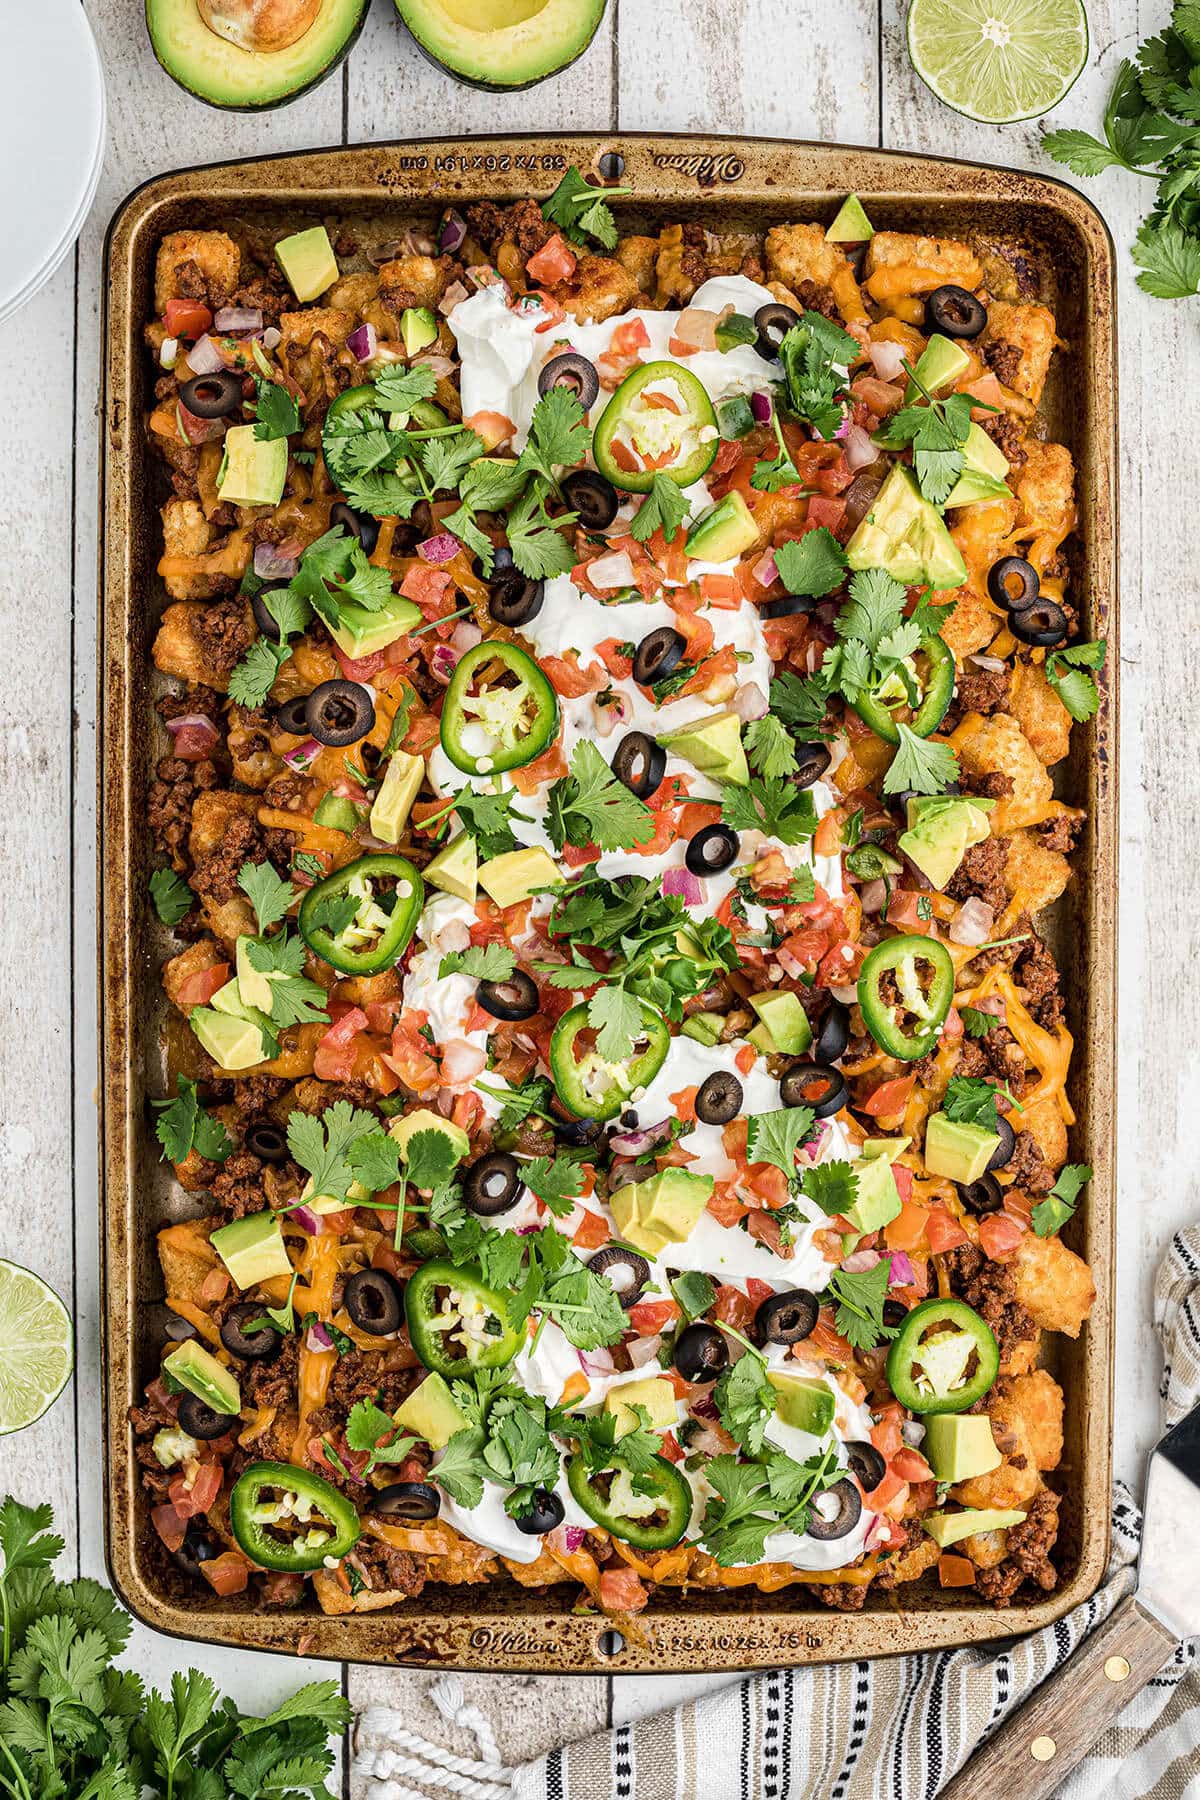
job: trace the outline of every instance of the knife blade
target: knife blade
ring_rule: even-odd
[[[1000,1729],[941,1792],[944,1800],[1048,1800],[1124,1707],[1164,1667],[1183,1638],[1200,1634],[1200,1405],[1162,1438],[1151,1455],[1147,1478],[1143,1532],[1137,1588]]]

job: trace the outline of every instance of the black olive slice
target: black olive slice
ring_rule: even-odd
[[[816,1297],[808,1290],[798,1288],[772,1295],[759,1306],[754,1319],[755,1334],[759,1342],[790,1344],[808,1337],[816,1326],[819,1309]]]
[[[539,396],[544,396],[555,387],[565,387],[577,397],[585,413],[591,408],[599,393],[599,376],[596,368],[585,356],[569,350],[551,358],[540,371],[537,384]]]
[[[255,621],[261,635],[268,640],[279,643],[281,635],[279,625],[265,603],[272,593],[287,591],[282,589],[254,594],[251,598],[251,605]]]
[[[636,1252],[620,1246],[611,1245],[597,1251],[587,1264],[592,1273],[605,1276],[613,1287],[623,1308],[628,1308],[634,1305],[650,1278],[650,1269],[647,1260]]]
[[[517,1205],[523,1183],[517,1158],[506,1152],[496,1151],[481,1156],[467,1169],[463,1183],[464,1202],[470,1211],[481,1217],[497,1216]]]
[[[954,284],[946,284],[934,290],[927,296],[925,304],[925,320],[927,328],[952,339],[977,337],[984,328],[988,319],[987,309],[977,297],[962,287]]]
[[[481,980],[476,988],[476,1000],[481,1007],[495,1018],[506,1021],[521,1021],[532,1017],[538,1012],[540,1001],[536,985],[530,976],[517,968],[507,979],[495,981]]]
[[[1009,628],[1015,637],[1030,645],[1048,647],[1062,643],[1068,635],[1069,625],[1065,612],[1057,603],[1045,597],[1040,597],[1032,606],[1019,613],[1009,614]]]
[[[858,1487],[853,1481],[844,1478],[813,1499],[806,1529],[809,1536],[820,1541],[833,1541],[847,1536],[859,1522],[862,1512],[862,1498]]]
[[[588,532],[603,530],[613,522],[619,509],[620,498],[614,484],[597,471],[582,469],[566,475],[561,482],[564,498],[569,508],[577,513],[580,525]]]
[[[908,1309],[902,1302],[888,1297],[884,1302],[882,1313],[883,1324],[890,1330],[897,1330],[903,1325],[908,1315]]]
[[[266,1163],[276,1164],[285,1161],[289,1153],[286,1135],[282,1129],[270,1122],[260,1121],[248,1126],[243,1138],[243,1148]]]
[[[185,1393],[179,1399],[178,1422],[183,1431],[193,1438],[204,1441],[217,1439],[225,1435],[238,1421],[237,1416],[219,1412],[191,1393]]]
[[[688,842],[684,863],[690,872],[698,876],[718,874],[733,865],[739,853],[740,839],[735,831],[723,824],[714,824],[697,831]]]
[[[826,743],[813,741],[794,745],[797,766],[791,778],[793,785],[803,789],[809,787],[822,777],[829,767],[831,760],[831,750]]]
[[[379,533],[379,520],[369,514],[356,511],[344,502],[338,502],[330,510],[330,527],[343,526],[353,537],[357,538],[365,554],[369,557],[375,549]]]
[[[681,661],[686,649],[686,640],[681,633],[669,626],[662,626],[649,633],[637,646],[632,663],[632,677],[640,685],[649,686],[671,674]]]
[[[640,731],[626,733],[618,745],[612,759],[612,772],[635,796],[644,800],[660,786],[666,769],[666,750],[651,737]]]
[[[188,1523],[183,1543],[179,1549],[172,1553],[175,1564],[185,1573],[195,1578],[201,1576],[201,1563],[217,1559],[221,1551],[197,1520],[193,1519]]]
[[[993,602],[1010,614],[1028,610],[1038,599],[1040,591],[1040,577],[1035,567],[1025,559],[1017,556],[1005,556],[991,565],[987,578],[988,593]]]
[[[380,1517],[418,1521],[431,1519],[437,1516],[440,1508],[439,1490],[429,1483],[400,1481],[389,1485],[379,1491],[369,1503],[369,1510]]]
[[[613,1165],[608,1178],[608,1189],[610,1196],[624,1187],[651,1179],[658,1173],[656,1163],[652,1156],[639,1161],[622,1161]]]
[[[553,1134],[556,1142],[563,1145],[578,1147],[594,1144],[600,1139],[604,1131],[603,1121],[591,1118],[579,1118],[568,1120],[553,1120]]]
[[[489,588],[488,610],[494,622],[509,628],[518,628],[538,615],[542,608],[544,597],[544,582],[530,579],[514,566],[495,569]]]
[[[717,1070],[710,1074],[699,1087],[694,1104],[695,1116],[704,1124],[716,1126],[728,1123],[740,1113],[744,1098],[743,1085],[736,1075],[726,1070]]]
[[[728,1344],[723,1334],[713,1326],[702,1322],[696,1322],[686,1327],[676,1338],[673,1353],[674,1366],[685,1380],[695,1383],[708,1383],[716,1380],[729,1364]]]
[[[763,619],[770,620],[810,614],[814,612],[820,603],[818,599],[809,596],[787,595],[774,600],[764,602],[759,605],[758,612]]]
[[[822,1020],[812,1045],[812,1057],[817,1063],[827,1065],[833,1064],[843,1056],[848,1045],[850,1032],[850,1009],[831,995],[828,1009]]]
[[[809,1106],[818,1120],[834,1116],[847,1102],[847,1087],[844,1079],[838,1069],[810,1061],[796,1061],[789,1066],[780,1081],[780,1097],[785,1107]]]
[[[296,736],[309,736],[309,730],[307,720],[307,695],[296,695],[278,705],[275,710],[276,723],[279,729]]]
[[[385,1336],[398,1331],[403,1317],[403,1305],[400,1290],[394,1279],[385,1270],[370,1268],[355,1272],[346,1282],[343,1291],[343,1303],[352,1321],[361,1330],[373,1336]]]
[[[528,1535],[543,1535],[555,1529],[564,1519],[564,1504],[557,1494],[545,1488],[535,1488],[530,1497],[526,1510],[514,1515],[513,1522],[520,1531]]]
[[[371,731],[375,722],[375,708],[369,691],[359,683],[341,679],[323,682],[307,697],[306,718],[309,731],[323,746],[342,747],[357,743]]]
[[[971,1184],[954,1184],[958,1195],[965,1208],[975,1216],[979,1217],[997,1212],[1003,1207],[1004,1192],[999,1182],[993,1174],[986,1172]]]
[[[754,313],[754,323],[758,332],[757,348],[760,354],[769,360],[775,359],[782,340],[791,329],[800,323],[800,315],[792,308],[783,303],[773,301],[762,306]]]
[[[241,377],[230,371],[217,371],[193,377],[180,386],[179,399],[187,410],[198,418],[213,419],[227,416],[241,407],[243,398]]]
[[[1000,1169],[1007,1166],[1012,1157],[1015,1147],[1015,1133],[1011,1124],[1005,1116],[997,1113],[997,1133],[1000,1137],[1000,1143],[987,1164],[987,1171]]]
[[[232,1354],[247,1361],[266,1362],[274,1359],[282,1349],[283,1338],[267,1318],[265,1303],[241,1301],[230,1308],[220,1327],[221,1344]],[[247,1329],[258,1319],[266,1322],[256,1330]]]
[[[857,1478],[864,1492],[871,1493],[880,1483],[886,1474],[887,1464],[881,1452],[868,1440],[850,1440],[844,1446],[850,1469]]]

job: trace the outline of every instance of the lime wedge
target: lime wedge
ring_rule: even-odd
[[[973,119],[993,123],[1009,123],[1042,115],[1064,97],[1086,64],[1088,52],[1087,20],[1082,0],[911,0],[907,23],[909,53],[917,73],[936,96],[957,111]]]
[[[65,1387],[73,1369],[73,1331],[70,1316],[58,1295],[37,1274],[0,1258],[0,1435],[10,1434],[33,1423],[41,1417]]]

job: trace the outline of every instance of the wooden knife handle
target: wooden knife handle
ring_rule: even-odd
[[[1164,1667],[1178,1645],[1175,1635],[1132,1596],[1124,1600],[1058,1672],[1048,1678],[941,1792],[941,1800],[1047,1800],[1080,1762],[1124,1706]]]

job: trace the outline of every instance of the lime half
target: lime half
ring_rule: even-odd
[[[1088,50],[1087,20],[1082,0],[911,0],[907,24],[909,53],[917,73],[936,96],[957,111],[973,119],[993,123],[1010,123],[1042,115],[1064,97],[1086,65]]]
[[[28,1427],[42,1416],[65,1387],[73,1368],[73,1331],[70,1316],[58,1295],[35,1273],[0,1258],[0,1436]]]

